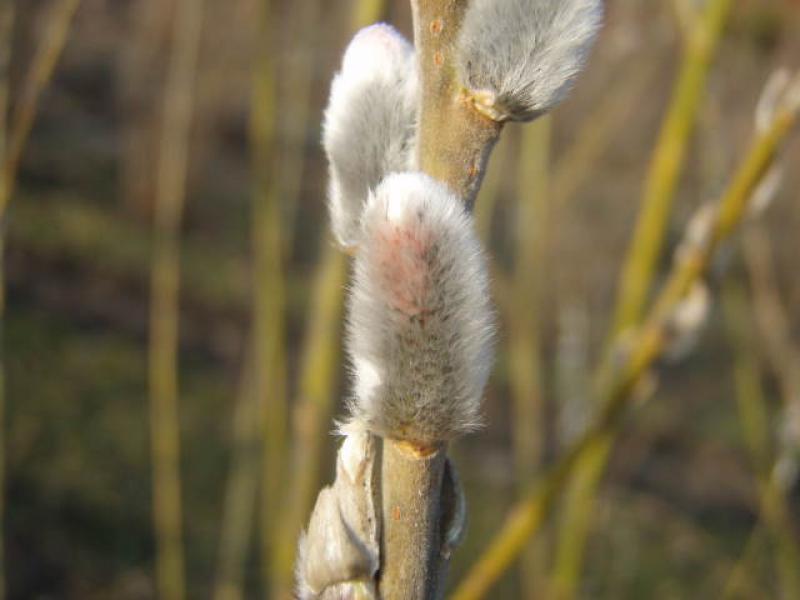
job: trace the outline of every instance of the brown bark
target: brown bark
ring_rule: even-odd
[[[420,117],[417,143],[419,167],[429,175],[446,183],[472,208],[492,149],[501,131],[501,124],[478,112],[470,95],[458,82],[454,57],[459,31],[468,3],[464,0],[414,0],[412,4],[414,21],[414,35],[419,63],[422,92]]]
[[[446,461],[446,448],[442,447],[423,454],[406,444],[386,439],[383,444],[382,463],[382,484],[383,528],[381,551],[381,568],[380,587],[381,597],[387,600],[414,600],[435,598],[439,586],[440,564],[439,556],[442,548],[441,506],[442,484]]]

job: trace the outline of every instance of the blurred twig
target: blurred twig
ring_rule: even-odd
[[[694,0],[671,0],[670,5],[681,34],[686,38],[690,37],[698,21],[699,13],[699,9],[695,4]]]
[[[673,96],[652,157],[643,192],[642,207],[620,281],[617,307],[613,329],[614,334],[635,325],[639,320],[647,299],[656,266],[661,253],[675,191],[702,96],[705,90],[709,70],[731,6],[731,0],[710,0],[700,23],[693,30],[685,45],[683,62],[674,89]]]
[[[800,598],[800,549],[796,540],[795,525],[792,521],[790,508],[775,473],[767,406],[762,387],[760,370],[753,346],[754,338],[749,316],[754,312],[748,303],[742,286],[729,281],[723,292],[723,304],[727,326],[735,354],[734,374],[740,421],[756,474],[760,498],[760,511],[761,517],[770,530],[777,546],[778,570],[783,598]]]
[[[262,454],[260,464],[260,556],[262,584],[265,590],[275,585],[273,564],[275,560],[274,536],[278,528],[280,507],[285,495],[288,434],[288,389],[285,329],[286,285],[283,261],[288,246],[280,200],[284,173],[276,149],[278,135],[276,33],[272,0],[259,0],[257,7],[256,48],[250,109],[249,134],[253,180],[251,230],[253,249],[253,300],[252,373],[249,378],[252,392],[239,394],[237,415],[256,413],[262,427],[243,427],[231,464],[231,472],[225,510],[232,517],[224,523],[216,596],[222,600],[243,597],[242,576],[248,539],[246,533],[252,526],[247,506],[252,506],[256,485],[250,478],[255,477],[249,451],[249,436],[261,434]],[[233,517],[237,505],[244,514]]]
[[[272,493],[273,498],[264,500],[265,520],[273,517],[278,507],[285,505],[287,511],[280,523],[264,523],[262,555],[270,552],[270,583],[275,599],[291,595],[294,549],[301,522],[305,517],[317,485],[324,437],[323,424],[329,420],[335,391],[340,337],[337,333],[340,321],[346,272],[346,258],[332,245],[324,246],[310,307],[310,316],[299,386],[300,397],[295,419],[294,457],[291,472],[274,481],[276,470],[286,468],[288,441],[284,431],[277,431],[278,426],[287,424],[285,368],[285,352],[281,349],[283,342],[283,308],[277,303],[284,300],[281,267],[281,250],[288,250],[290,236],[280,234],[281,217],[277,204],[275,183],[269,190],[269,207],[262,207],[261,217],[255,219],[256,227],[270,233],[255,233],[257,238],[268,235],[269,239],[262,239],[262,253],[271,252],[272,268],[258,272],[262,288],[261,319],[274,318],[271,332],[267,333],[265,322],[262,338],[272,335],[272,351],[281,357],[278,363],[281,372],[272,374],[280,380],[280,385],[269,387],[273,395],[281,394],[279,415],[267,409],[265,439],[272,449],[267,451],[267,461],[262,488],[264,494]],[[296,204],[304,160],[305,127],[314,63],[308,58],[292,77],[289,87],[294,117],[289,125],[302,132],[299,146],[280,165],[280,190],[291,211]],[[305,1],[299,8],[300,29],[305,36],[312,36],[319,8],[315,1]],[[383,1],[364,0],[354,5],[356,27],[367,25],[363,20],[382,8]],[[264,63],[270,59],[265,51],[256,85],[264,94],[268,85],[274,94],[275,81],[266,81],[269,67]],[[262,114],[253,118],[260,131],[259,145],[267,142],[266,119],[277,116]],[[255,104],[266,111],[263,95]],[[275,497],[278,490],[284,490],[284,481],[287,485],[283,497]],[[266,157],[256,149],[261,166]],[[266,306],[268,293],[273,304]],[[262,15],[266,27],[269,17]],[[265,288],[272,281],[272,289]]]
[[[791,323],[786,309],[778,293],[767,234],[758,226],[749,227],[744,237],[744,256],[753,289],[754,312],[767,355],[780,384],[783,398],[786,403],[800,403],[800,350],[791,339]]]
[[[72,196],[60,195],[53,201],[39,202],[28,202],[28,196],[18,193],[15,197],[13,228],[9,230],[9,243],[14,245],[19,254],[45,265],[57,265],[67,260],[80,266],[81,271],[92,273],[101,272],[104,280],[117,282],[116,288],[145,288],[149,276],[151,253],[151,232],[135,220],[120,218],[106,209]],[[183,299],[207,313],[242,316],[250,308],[247,293],[249,275],[245,261],[229,252],[220,252],[218,248],[210,248],[203,238],[184,237],[180,250],[182,267],[181,279]],[[293,286],[294,294],[297,298],[304,294],[300,275]]]
[[[800,401],[800,352],[790,339],[791,324],[777,289],[769,242],[766,234],[759,225],[750,226],[744,237],[744,255],[752,290],[752,312],[756,322],[768,360],[778,380],[783,403],[782,408],[783,419],[781,425],[791,430],[793,425],[790,421]],[[754,528],[737,565],[731,572],[723,597],[733,597],[739,589],[761,540],[766,534],[764,523],[760,521]],[[787,566],[796,550],[792,550],[793,536],[781,541],[781,537],[790,532],[785,526],[777,532],[783,579],[790,578],[784,592],[789,593],[798,585],[796,572],[786,572]],[[783,447],[785,441],[779,437],[777,451],[768,482],[774,489],[773,494],[778,494],[779,504],[785,491],[781,462],[787,449],[791,453],[793,449]],[[731,326],[737,324],[731,316]],[[786,457],[792,463],[793,457]],[[786,440],[791,444],[793,440]]]
[[[347,257],[331,243],[326,245],[314,282],[300,375],[297,404],[294,415],[293,459],[288,497],[280,524],[277,528],[274,549],[274,598],[289,597],[291,590],[295,549],[302,521],[307,518],[319,483],[321,461],[327,435],[326,426],[330,421],[336,389],[341,339],[340,331],[347,269]]]
[[[618,291],[616,313],[611,335],[616,336],[638,323],[652,284],[666,233],[676,188],[707,81],[708,73],[730,9],[730,0],[711,0],[699,20],[684,39],[684,57],[658,141],[652,156],[644,189],[639,219],[625,261]],[[592,517],[592,501],[609,457],[614,437],[612,433],[607,442],[575,469],[574,480],[565,498],[554,571],[554,585],[559,598],[569,598],[575,595]]]
[[[277,179],[279,173],[274,145],[277,122],[273,19],[271,13],[273,7],[271,0],[260,0],[258,6],[257,51],[250,114],[250,140],[252,156],[253,183],[252,233],[254,258],[253,351],[254,366],[253,393],[261,413],[263,444],[260,523],[261,556],[263,585],[268,587],[271,577],[271,559],[274,528],[284,491],[288,416],[285,343],[285,283],[283,269],[283,231]]]
[[[347,271],[347,257],[333,244],[326,241],[321,248],[321,253],[313,284],[299,377],[298,396],[293,417],[292,462],[283,518],[275,531],[272,592],[273,598],[288,598],[291,594],[295,549],[301,526],[311,508],[319,482],[326,437],[325,425],[330,422],[338,380],[338,367],[341,348],[341,320]],[[385,9],[385,0],[357,0],[353,6],[352,24],[355,31],[369,24]]]
[[[244,597],[244,567],[248,546],[252,538],[252,525],[254,521],[255,505],[260,470],[259,415],[252,388],[253,370],[252,360],[248,357],[243,368],[233,420],[233,444],[230,471],[227,482],[223,510],[214,596],[214,600],[238,600]]]
[[[4,263],[5,241],[5,220],[0,214],[0,600],[6,598],[5,551],[5,487],[6,475],[5,394],[6,390],[5,371],[5,267]],[[10,183],[5,182],[9,174],[5,168],[7,144],[7,115],[10,77],[9,73],[14,15],[13,0],[3,0],[0,6],[0,194],[5,194],[4,190],[10,188]]]
[[[287,71],[288,134],[299,137],[289,152],[277,153],[278,125],[277,97],[274,8],[271,0],[260,0],[259,5],[257,53],[251,106],[250,135],[254,183],[252,227],[254,259],[253,355],[252,394],[241,394],[237,413],[248,414],[247,404],[252,402],[260,408],[263,442],[261,489],[261,557],[263,586],[274,590],[276,599],[287,595],[291,587],[291,551],[287,563],[282,536],[285,520],[277,518],[283,502],[289,497],[287,463],[289,439],[288,390],[285,329],[286,281],[283,265],[284,255],[290,250],[293,227],[284,227],[285,222],[292,225],[305,158],[305,136],[313,66],[306,48],[302,63]],[[220,577],[216,594],[219,599],[242,598],[242,576],[248,539],[246,533],[251,524],[251,506],[255,489],[248,436],[257,435],[258,429],[247,427],[240,430],[240,451],[233,456],[229,493],[226,509],[231,515],[222,538],[227,545],[220,548]],[[319,3],[307,0],[293,5],[300,36],[311,36],[315,28]],[[244,514],[233,517],[237,505]]]
[[[139,0],[130,4],[127,15],[131,25],[131,34],[122,40],[120,70],[117,86],[121,114],[126,115],[120,126],[120,144],[119,177],[122,200],[125,207],[132,214],[143,218],[152,215],[154,180],[151,157],[157,145],[158,135],[158,101],[157,92],[163,85],[163,55],[168,44],[173,0]]]
[[[660,69],[656,62],[650,62],[641,67],[633,66],[633,73],[627,72],[620,84],[610,86],[609,92],[583,121],[574,140],[562,153],[552,170],[550,190],[551,203],[557,208],[572,198],[591,173],[592,168],[619,131],[637,103],[641,102],[641,97]]]
[[[781,145],[796,123],[797,113],[783,109],[775,118],[767,131],[757,136],[718,204],[711,228],[705,243],[693,245],[684,249],[642,324],[633,332],[630,343],[622,353],[612,352],[598,384],[601,410],[587,431],[540,481],[532,486],[525,499],[514,507],[501,530],[455,592],[453,598],[464,600],[482,597],[496,580],[505,572],[531,536],[537,533],[577,463],[607,444],[616,425],[621,421],[632,394],[655,361],[661,356],[668,340],[669,316],[706,271],[720,244],[731,235],[743,218],[750,198],[771,164]]]
[[[81,0],[60,0],[53,8],[40,43],[38,44],[30,66],[15,102],[15,110],[9,122],[4,159],[2,166],[4,173],[0,190],[0,217],[4,216],[9,200],[13,194],[18,166],[35,118],[42,93],[51,79],[56,65],[61,55],[76,11]]]
[[[542,385],[543,369],[541,353],[542,289],[546,278],[543,271],[547,263],[545,256],[548,240],[549,218],[548,178],[552,118],[547,116],[521,131],[517,180],[517,210],[514,216],[515,254],[511,301],[512,312],[508,316],[507,326],[509,366],[509,383],[513,406],[512,429],[517,480],[524,489],[531,481],[541,463],[544,444],[544,405]],[[521,572],[524,595],[528,597],[538,597],[537,589],[542,590],[542,572],[541,549],[534,544],[524,553],[521,563]]]
[[[387,0],[353,0],[353,24],[355,22],[357,29],[379,21],[385,12],[386,8]]]
[[[17,163],[9,161],[9,121],[8,117],[11,57],[13,26],[15,15],[13,0],[3,0],[0,6],[0,193],[3,193],[1,207],[5,206],[8,200],[5,192],[10,189],[12,183],[6,179],[16,173],[10,168]]]
[[[553,369],[555,380],[555,395],[557,420],[555,436],[558,447],[568,447],[585,429],[591,418],[591,407],[590,403],[591,389],[589,362],[589,352],[590,316],[585,302],[568,296],[559,299],[557,313],[557,338]]]
[[[4,123],[3,146],[0,181],[0,219],[4,218],[7,206],[14,191],[19,163],[36,115],[41,95],[51,79],[66,42],[67,36],[80,0],[61,0],[53,8],[48,20],[46,29],[41,41],[36,47],[36,51],[15,102],[15,109],[13,115],[7,115],[8,107],[8,65],[3,65],[3,110],[2,119]],[[3,44],[7,45],[3,58],[7,63],[10,59],[10,50],[13,16],[13,0],[3,0]]]
[[[561,154],[552,168],[549,189],[550,204],[556,207],[568,201],[585,181],[597,159],[607,147],[635,104],[641,101],[641,96],[660,69],[658,63],[648,63],[640,67],[634,66],[634,74],[627,73],[618,84],[610,86],[610,94],[599,101],[591,114],[584,119],[574,139]],[[508,135],[499,139],[491,160],[493,167],[487,174],[479,192],[479,198],[474,210],[480,237],[488,241],[492,215],[502,188],[505,173],[504,168],[508,161],[504,158],[514,137]]]
[[[720,595],[721,600],[729,600],[733,598],[745,598],[749,600],[755,600],[769,597],[768,593],[759,582],[753,580],[750,570],[750,565],[756,558],[764,553],[768,540],[767,531],[762,522],[758,521],[753,528],[736,563],[730,568],[728,576]]]
[[[281,72],[282,86],[286,89],[279,103],[281,116],[276,133],[283,150],[274,158],[280,165],[274,174],[276,183],[279,187],[281,214],[285,226],[282,238],[283,252],[289,254],[297,228],[296,217],[299,203],[304,170],[306,163],[306,148],[309,130],[310,103],[316,56],[315,37],[318,33],[319,12],[324,4],[318,0],[296,0],[290,4],[292,38],[294,46],[293,52],[285,52],[281,55],[292,60],[290,66]],[[272,35],[279,36],[273,27]]]
[[[150,377],[154,520],[158,546],[157,563],[158,589],[160,598],[179,600],[185,596],[185,580],[182,541],[182,518],[180,485],[178,396],[179,262],[180,226],[185,200],[190,128],[193,106],[194,88],[203,18],[203,0],[181,0],[175,17],[173,47],[169,62],[164,98],[160,152],[157,164],[150,321],[149,373]]]
[[[491,161],[493,168],[489,169],[479,191],[474,211],[476,227],[479,237],[489,248],[492,234],[492,222],[498,202],[504,191],[504,185],[508,179],[507,166],[511,162],[508,158],[511,150],[511,143],[515,140],[513,135],[500,136],[492,155]]]
[[[51,79],[66,42],[67,34],[81,0],[63,0],[55,4],[48,18],[46,33],[37,45],[33,59],[15,103],[14,115],[9,115],[10,71],[14,14],[14,0],[2,0],[0,7],[0,598],[4,598],[6,590],[5,559],[3,543],[5,530],[3,526],[5,514],[4,491],[6,459],[5,446],[5,356],[3,343],[5,318],[5,225],[7,208],[13,194],[20,160],[37,113],[39,98]]]

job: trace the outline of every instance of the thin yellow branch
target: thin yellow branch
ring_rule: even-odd
[[[685,46],[685,53],[669,107],[650,164],[644,187],[642,208],[621,276],[613,333],[617,333],[636,324],[646,303],[665,237],[675,191],[711,66],[731,5],[731,0],[711,0],[706,8],[702,23],[695,27]]]
[[[283,253],[290,253],[297,228],[295,222],[301,194],[303,177],[307,158],[308,125],[310,121],[311,98],[317,47],[313,42],[319,30],[319,14],[323,5],[319,0],[296,0],[290,4],[290,25],[297,44],[292,52],[283,52],[283,61],[289,64],[289,68],[284,69],[281,85],[285,90],[280,102],[280,125],[276,135],[280,144],[281,151],[275,159],[279,165],[275,173],[275,183],[280,191],[281,216],[284,227],[282,238]]]
[[[153,505],[157,546],[156,565],[159,597],[169,600],[181,600],[185,595],[184,558],[182,544],[182,519],[180,477],[180,431],[178,401],[179,260],[180,224],[185,201],[190,129],[193,108],[194,88],[203,18],[203,0],[181,0],[174,24],[174,39],[165,88],[160,150],[157,167],[150,316],[149,369],[153,474]]]
[[[548,241],[550,200],[548,179],[552,118],[547,116],[521,131],[518,165],[517,184],[518,209],[515,217],[516,247],[510,311],[506,329],[509,349],[509,384],[513,406],[513,438],[515,465],[518,482],[523,489],[529,484],[540,466],[544,444],[544,400],[542,392],[543,369],[541,352],[542,288],[546,277],[544,271],[548,262],[545,257]],[[525,597],[538,597],[542,584],[543,567],[540,548],[535,545],[528,548],[521,559],[520,570]]]
[[[253,178],[251,230],[254,260],[253,271],[253,391],[261,416],[263,442],[260,519],[261,567],[263,585],[268,588],[272,577],[272,548],[276,523],[285,488],[285,473],[287,450],[288,411],[285,342],[285,279],[283,269],[284,241],[279,187],[276,182],[280,172],[274,146],[277,121],[274,43],[274,26],[271,0],[259,0],[258,7],[257,48],[254,69],[249,128]]]
[[[474,209],[475,225],[478,235],[485,246],[490,247],[492,222],[494,217],[495,209],[498,204],[499,198],[507,192],[506,187],[510,181],[509,168],[514,162],[510,160],[513,149],[512,145],[514,141],[513,136],[506,135],[500,137],[494,151],[492,160],[493,168],[488,170],[485,178],[480,188]]]
[[[552,205],[557,208],[569,200],[587,180],[597,162],[630,115],[636,103],[641,102],[641,96],[652,83],[656,75],[660,73],[662,65],[657,62],[651,62],[643,66],[635,67],[633,73],[621,68],[625,73],[623,80],[609,86],[609,93],[584,119],[573,142],[562,153],[552,170],[550,192]]]
[[[329,242],[323,251],[322,260],[315,276],[304,348],[294,422],[295,435],[293,440],[294,458],[292,463],[290,489],[281,521],[277,528],[273,552],[273,598],[291,597],[293,569],[295,550],[302,523],[309,513],[320,478],[320,466],[333,408],[333,401],[336,390],[341,339],[341,324],[347,268],[347,257]]]
[[[708,242],[691,248],[677,262],[642,325],[636,329],[622,363],[617,367],[612,359],[601,372],[607,374],[600,378],[599,396],[602,408],[592,425],[582,437],[538,483],[534,484],[524,500],[513,508],[500,531],[451,597],[459,600],[469,600],[482,597],[505,572],[529,539],[537,533],[577,462],[603,446],[624,414],[633,392],[643,376],[663,352],[667,339],[667,321],[673,310],[705,272],[718,247],[742,220],[752,193],[773,161],[775,155],[795,124],[798,116],[795,112],[783,111],[775,119],[769,130],[757,137],[718,204],[718,210]],[[613,353],[616,359],[620,358],[619,353]]]
[[[791,338],[791,326],[786,307],[780,297],[776,283],[776,276],[770,250],[769,235],[760,227],[754,226],[747,229],[743,242],[744,256],[754,293],[753,302],[760,335],[763,339],[768,358],[773,370],[779,381],[784,402],[788,404],[794,402],[800,402],[800,349]]]
[[[4,172],[0,182],[0,217],[4,216],[9,200],[13,194],[17,171],[22,153],[33,125],[42,93],[50,81],[63,50],[75,14],[81,0],[61,0],[54,8],[48,20],[48,25],[40,43],[37,45],[35,54],[17,99],[15,112],[9,124],[2,166]]]
[[[218,562],[213,600],[239,600],[244,597],[244,566],[252,533],[259,476],[261,451],[260,442],[259,408],[255,401],[252,386],[253,371],[252,358],[248,357],[242,370],[238,396],[233,419],[233,441],[231,466],[226,488],[221,527]]]
[[[730,281],[723,290],[723,306],[726,323],[734,350],[734,376],[739,418],[754,468],[760,497],[760,517],[768,527],[777,547],[777,568],[784,598],[800,598],[800,548],[796,540],[796,530],[786,496],[780,486],[775,473],[767,404],[762,387],[760,367],[754,351],[754,339],[750,317],[753,312],[742,286]]]
[[[638,323],[647,301],[664,243],[678,180],[686,158],[690,139],[707,84],[708,75],[731,5],[730,0],[711,0],[702,16],[698,12],[689,28],[684,30],[684,56],[667,113],[651,161],[644,188],[641,211],[621,275],[612,338]],[[611,434],[605,443],[575,469],[574,480],[565,496],[553,577],[555,593],[563,600],[575,597],[593,513],[593,500],[609,458],[615,436]]]
[[[357,28],[364,27],[380,20],[386,9],[387,0],[354,0],[353,12],[354,22]]]
[[[287,598],[291,596],[294,558],[298,536],[303,522],[310,510],[319,481],[326,436],[325,425],[330,422],[337,385],[338,368],[341,346],[341,321],[347,272],[347,257],[327,240],[323,245],[319,264],[315,274],[299,380],[298,396],[293,420],[294,432],[292,443],[293,456],[282,521],[275,527],[272,553],[272,595],[276,598]],[[353,7],[353,28],[357,30],[373,22],[376,14],[385,10],[385,0],[358,0]],[[298,101],[307,102],[307,93],[298,81],[297,90],[301,97]],[[306,8],[305,21],[310,21],[316,13]],[[310,85],[310,64],[306,74]]]

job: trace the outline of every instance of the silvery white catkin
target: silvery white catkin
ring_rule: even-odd
[[[390,25],[376,24],[359,31],[347,47],[340,72],[334,78],[323,124],[323,143],[329,162],[330,177],[329,192],[329,209],[333,231],[338,242],[347,249],[358,244],[359,221],[369,190],[376,186],[387,172],[407,170],[412,151],[417,108],[417,74],[414,50],[410,43]]]
[[[362,243],[355,262],[348,317],[348,350],[355,377],[355,388],[351,406],[354,427],[364,427],[380,436],[409,441],[421,445],[433,445],[475,429],[480,423],[480,402],[492,360],[493,315],[490,305],[487,265],[470,217],[461,202],[445,185],[422,173],[390,174],[370,196],[362,218]]]
[[[582,69],[602,21],[603,0],[473,0],[468,7],[459,36],[456,56],[461,83],[471,92],[477,108],[495,120],[531,120],[554,107],[568,92],[574,79]]]

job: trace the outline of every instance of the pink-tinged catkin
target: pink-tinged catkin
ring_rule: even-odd
[[[463,203],[442,184],[422,173],[403,173],[388,176],[370,197],[362,218],[361,247],[356,259],[348,319],[348,349],[355,378],[351,409],[355,424],[382,436],[407,441],[423,446],[434,445],[474,429],[480,424],[480,401],[492,361],[493,316],[490,304],[486,261]]]

